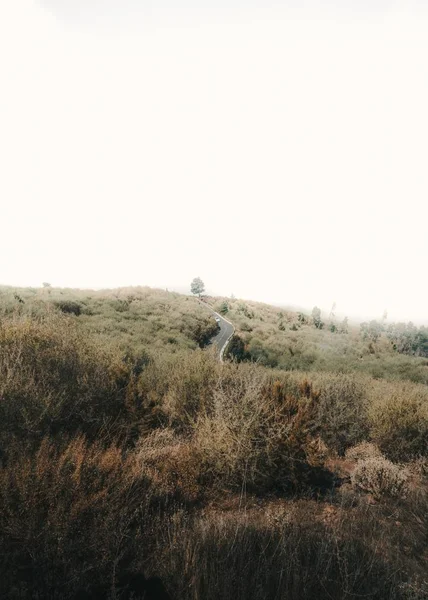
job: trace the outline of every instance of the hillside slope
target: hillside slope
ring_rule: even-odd
[[[67,315],[74,319],[77,325],[90,334],[96,334],[106,343],[112,343],[126,350],[131,350],[136,353],[150,349],[174,354],[181,349],[193,349],[206,346],[219,329],[213,318],[196,299],[171,292],[146,287],[124,288],[113,290],[81,290],[50,288],[14,288],[0,287],[0,316],[28,316],[32,318],[39,318],[54,313]]]
[[[396,354],[385,332],[375,340],[356,328],[340,335],[317,328],[294,313],[248,302],[213,299],[214,305],[237,325],[242,340],[230,348],[238,360],[222,362],[206,342],[217,329],[211,313],[195,299],[146,288],[94,292],[50,289],[28,290],[0,289],[0,577],[3,599],[130,598],[133,583],[154,576],[160,578],[174,600],[360,600],[421,600],[427,597],[428,481],[428,385],[409,380],[425,368],[424,359]],[[290,370],[280,358],[288,344],[318,352],[316,362],[295,362]],[[368,369],[354,367],[355,357],[364,347],[383,369],[374,378]],[[273,369],[249,353],[256,347],[279,358]],[[401,360],[402,371],[395,375],[389,361]],[[345,364],[334,358],[342,353],[352,358]],[[328,358],[322,367],[323,349]]]
[[[355,372],[367,374],[377,378],[402,379],[428,384],[428,330],[423,327],[419,329],[411,325],[376,322],[366,323],[360,325],[348,323],[347,319],[341,320],[322,316],[322,328],[317,328],[311,315],[294,312],[261,303],[227,298],[211,298],[211,304],[233,322],[239,340],[235,340],[235,352],[231,352],[240,360],[256,361],[265,366],[287,370],[335,372]],[[400,353],[397,348],[397,336],[400,340],[417,339],[419,335],[422,343],[412,351],[411,346],[408,354]],[[418,356],[418,349],[422,349],[425,356]]]

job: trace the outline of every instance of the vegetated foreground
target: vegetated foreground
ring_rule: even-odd
[[[139,574],[160,578],[173,600],[207,600],[418,599],[427,598],[428,530],[427,516],[428,412],[427,361],[421,350],[424,330],[370,323],[360,329],[317,327],[317,312],[311,316],[299,315],[266,306],[232,300],[214,301],[214,307],[234,322],[238,333],[229,349],[235,360],[221,365],[208,343],[216,330],[215,320],[195,299],[145,288],[100,292],[61,290],[19,290],[0,288],[0,581],[2,598],[131,598],[129,582]],[[419,340],[416,350],[404,344],[405,335]]]

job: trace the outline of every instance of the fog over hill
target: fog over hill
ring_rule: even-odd
[[[0,281],[6,284],[38,286],[44,280],[65,287],[116,287],[142,284],[183,289],[199,273],[212,293],[308,308],[315,304],[327,312],[335,301],[338,311],[349,316],[380,317],[386,308],[391,320],[426,320],[426,227],[428,182],[426,177],[428,124],[427,10],[421,2],[315,2],[188,2],[178,8],[171,2],[14,1],[0,6],[0,55],[5,58],[1,79],[0,141],[2,216],[1,255],[12,257],[1,265]]]
[[[167,12],[175,17],[190,18],[194,17],[224,20],[239,16],[244,20],[256,15],[276,14],[282,10],[303,14],[313,13],[328,16],[333,15],[338,18],[360,18],[376,20],[383,17],[390,12],[400,8],[400,3],[394,0],[361,0],[357,3],[353,0],[329,0],[325,1],[315,0],[308,0],[302,3],[295,0],[287,0],[283,3],[276,0],[271,0],[263,2],[259,0],[249,0],[244,3],[240,0],[223,0],[214,3],[210,0],[189,0],[178,7],[172,0],[162,0],[155,2],[148,0],[143,1],[133,0],[69,0],[38,0],[39,4],[51,11],[60,18],[69,22],[99,24],[108,19],[115,19],[118,23],[128,20],[139,19],[143,21],[149,18],[165,18]],[[413,0],[402,5],[416,10],[424,8],[424,3],[420,0]]]

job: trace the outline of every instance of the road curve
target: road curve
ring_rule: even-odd
[[[213,318],[217,317],[220,319],[218,323],[220,328],[218,334],[211,339],[211,344],[216,344],[218,349],[220,361],[223,362],[223,357],[228,343],[234,333],[234,326],[226,319],[221,315],[212,309],[209,305],[204,302],[200,302],[213,314]]]

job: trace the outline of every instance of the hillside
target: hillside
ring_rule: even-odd
[[[221,299],[211,299],[211,303],[219,312],[223,312],[235,325],[237,336],[244,343],[237,357],[256,362],[269,367],[289,370],[333,372],[349,373],[354,372],[366,374],[376,378],[401,379],[428,384],[428,329],[424,327],[417,328],[411,324],[380,322],[373,321],[360,324],[349,323],[347,319],[339,320],[322,314],[319,329],[310,314],[298,313],[260,303],[227,298]]]
[[[195,299],[164,291],[140,288],[100,291],[0,288],[0,577],[3,599],[131,598],[136,574],[160,578],[173,600],[339,600],[343,599],[416,600],[427,598],[428,536],[428,360],[423,355],[425,330],[400,325],[367,323],[362,326],[317,321],[317,315],[302,315],[266,305],[234,299],[209,298],[205,300],[234,323],[237,332],[224,365],[208,343],[218,327],[210,312]]]
[[[192,349],[205,346],[217,330],[215,321],[196,299],[157,289],[145,288],[123,288],[115,290],[88,291],[82,290],[58,289],[49,287],[40,289],[30,288],[21,289],[0,287],[0,316],[29,317],[33,319],[42,318],[48,314],[61,314],[75,317],[76,324],[90,335],[94,334],[104,343],[115,345],[125,351],[129,350],[135,353],[144,352],[148,349],[170,353],[174,353],[181,349]]]

